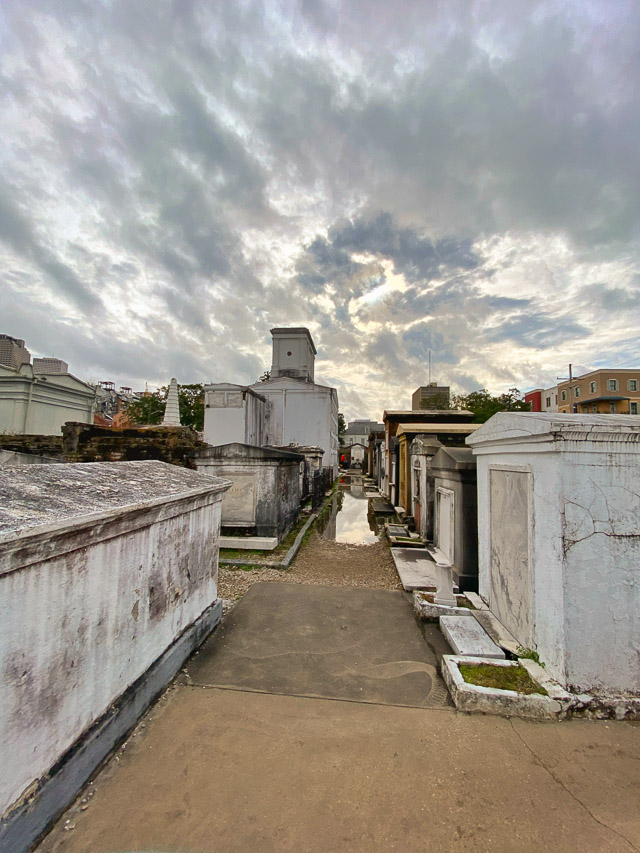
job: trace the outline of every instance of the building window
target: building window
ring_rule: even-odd
[[[596,392],[597,388],[597,384],[595,381],[591,381],[589,385],[589,389],[591,394],[597,393]]]
[[[618,381],[615,379],[608,379],[607,382],[607,389],[611,391],[615,391],[618,390]]]
[[[563,390],[561,393],[561,399],[562,401],[566,401],[567,399],[567,394],[566,390]]]
[[[634,379],[630,379],[628,380],[627,381],[627,390],[631,391],[635,391],[634,392],[638,390],[638,381]]]
[[[629,413],[633,415],[637,415],[638,413],[638,403],[636,402],[630,402],[630,408]]]
[[[546,397],[545,400],[545,404],[549,409],[551,405],[551,399],[550,397]]]
[[[592,411],[593,413],[597,413],[598,412],[598,408],[597,404],[594,404],[592,407]]]
[[[575,394],[576,398],[581,396],[581,388],[580,386],[576,386],[575,389]]]
[[[610,406],[610,413],[616,413],[616,405],[615,403],[611,403]]]

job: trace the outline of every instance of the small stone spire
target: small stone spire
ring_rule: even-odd
[[[178,385],[176,379],[172,378],[170,383],[162,425],[165,426],[181,426],[180,418],[179,407]]]

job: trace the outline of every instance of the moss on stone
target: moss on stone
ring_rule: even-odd
[[[465,682],[485,687],[505,690],[509,690],[528,695],[535,694],[548,695],[546,690],[534,681],[524,667],[518,666],[501,666],[490,664],[459,664],[459,670]]]

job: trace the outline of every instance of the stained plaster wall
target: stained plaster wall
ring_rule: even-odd
[[[433,479],[431,485],[436,498],[434,508],[435,546],[441,547],[439,537],[442,522],[449,522],[451,526],[453,577],[462,591],[478,591],[478,543],[476,475],[475,464],[469,468],[462,464],[458,469],[455,462],[442,450],[430,459],[430,468]],[[437,498],[439,490],[444,490],[451,495],[452,505],[452,518],[442,520],[438,517],[439,505]],[[474,463],[473,457],[469,462]]]
[[[503,413],[492,418],[470,439],[478,464],[479,589],[497,616],[523,646],[536,648],[551,674],[564,685],[587,691],[640,693],[640,505],[640,427],[632,416],[600,416]]]
[[[69,748],[216,598],[221,496],[228,485],[158,461],[39,466],[0,471],[0,696],[0,815],[6,812],[34,782],[42,778]]]
[[[410,448],[411,484],[411,509],[416,521],[416,527],[423,540],[433,540],[434,504],[434,485],[431,470],[431,460],[441,446],[441,442],[436,438],[424,435],[416,437],[412,442]],[[416,500],[415,495],[419,495]]]
[[[23,364],[18,371],[0,365],[0,432],[39,435],[59,435],[63,424],[69,420],[92,424],[95,408],[95,389],[70,374],[50,375],[45,376],[34,374],[32,364]]]
[[[230,458],[234,451],[229,449],[229,457],[207,455],[207,451],[202,451],[195,459],[198,471],[231,481],[231,487],[223,499],[221,521],[224,530],[242,529],[248,534],[267,537],[282,537],[290,528],[298,516],[301,496],[299,470],[304,458],[296,455],[292,460],[249,458]],[[266,454],[278,452],[265,449]]]
[[[293,442],[302,445],[311,445],[320,447],[324,450],[323,465],[332,468],[334,477],[337,473],[338,457],[338,403],[335,389],[293,379],[281,377],[252,387],[268,399],[264,438],[265,444],[278,447],[289,445]]]
[[[264,443],[265,402],[263,398],[245,387],[228,383],[219,383],[205,387],[204,439],[207,444],[217,446],[233,442],[239,442],[259,446]]]

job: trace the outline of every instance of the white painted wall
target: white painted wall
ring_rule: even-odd
[[[296,328],[286,329],[272,329],[272,359],[271,374],[274,379],[281,375],[281,371],[292,371],[297,375],[308,380],[313,383],[314,379],[315,349],[310,334],[306,328]]]
[[[46,435],[60,435],[62,427],[68,420],[83,423],[92,423],[95,409],[95,389],[70,374],[39,376],[33,374],[32,365],[25,364],[17,371],[0,365],[0,432],[19,434]]]
[[[330,466],[337,474],[338,456],[338,401],[335,389],[325,386],[316,385],[298,380],[281,377],[277,379],[251,386],[268,399],[266,414],[265,444],[278,447],[283,447],[294,442],[301,445],[320,446],[324,451],[323,466]]]
[[[42,496],[42,524],[33,522],[22,533],[0,532],[0,808],[0,816],[65,753],[74,742],[216,599],[221,496],[228,484],[158,462],[34,466],[0,469],[0,486],[6,496],[19,478],[27,493]],[[115,469],[122,482],[113,488],[131,491],[137,477],[148,498],[81,516],[73,495],[83,494],[73,477],[86,486],[86,477],[95,477],[95,492],[102,486],[104,501]],[[71,518],[52,521],[47,494],[69,509]],[[152,497],[158,475],[173,485],[160,487],[161,497]],[[58,478],[59,491],[46,490]],[[36,478],[30,493],[30,477]]]
[[[237,442],[261,447],[264,441],[265,402],[243,386],[227,383],[218,383],[205,386],[204,441],[213,446]]]
[[[352,463],[358,462],[361,463],[364,461],[365,453],[365,447],[361,444],[354,444],[351,449],[351,459]]]
[[[504,580],[517,595],[511,617],[502,620],[522,644],[536,647],[551,674],[565,685],[588,691],[640,691],[640,518],[640,425],[633,416],[563,415],[543,413],[500,413],[467,439],[478,461],[479,587],[493,611],[498,587]],[[507,511],[502,519],[492,519],[491,471],[508,472],[527,478],[529,514],[528,542],[524,543]],[[501,524],[500,535],[492,542],[492,525]],[[511,564],[503,560],[505,553],[511,554]]]

